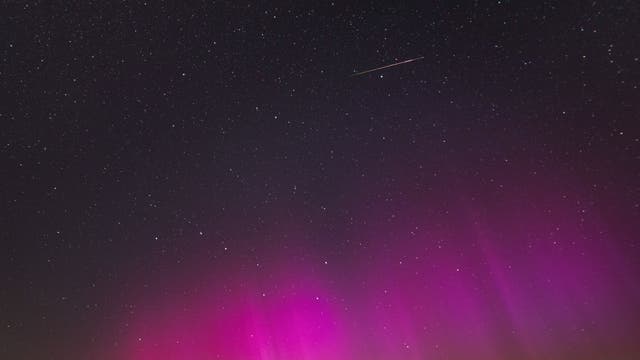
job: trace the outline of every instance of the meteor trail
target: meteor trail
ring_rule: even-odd
[[[363,71],[355,73],[351,75],[352,77],[357,76],[376,71],[395,66],[412,62],[423,59],[425,57],[423,56],[415,58],[414,58],[395,63],[383,66],[376,68]]]

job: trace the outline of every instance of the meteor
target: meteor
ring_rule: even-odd
[[[380,70],[391,67],[408,63],[423,59],[425,57],[423,56],[415,58],[414,58],[395,63],[375,68],[355,73],[351,75],[353,77],[362,75],[368,73]]]

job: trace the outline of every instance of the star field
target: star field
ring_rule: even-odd
[[[464,5],[436,1],[419,5],[364,2],[80,2],[23,1],[2,3],[0,54],[0,242],[0,359],[257,359],[261,360],[446,359],[638,359],[640,332],[640,103],[640,6],[633,2],[476,2]],[[418,58],[414,61],[356,76],[352,74]]]

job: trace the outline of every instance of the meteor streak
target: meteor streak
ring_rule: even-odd
[[[352,77],[357,76],[376,71],[391,67],[408,63],[423,59],[425,57],[423,56],[415,58],[414,58],[395,63],[363,71],[355,73],[351,75]]]

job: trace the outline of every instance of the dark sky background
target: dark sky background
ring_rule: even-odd
[[[0,357],[8,359],[255,359],[267,360],[438,359],[636,359],[640,357],[640,84],[640,7],[636,1],[425,2],[421,3],[188,1],[180,2],[5,1],[0,8],[0,275]],[[358,76],[352,73],[422,56],[421,60]]]

